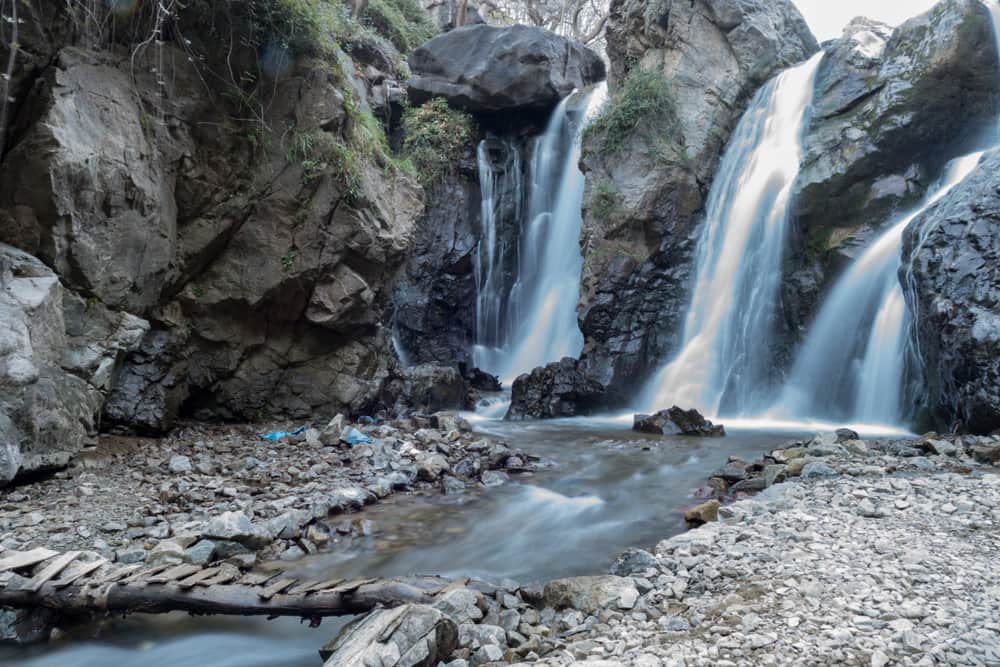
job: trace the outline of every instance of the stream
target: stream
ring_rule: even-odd
[[[460,495],[445,496],[435,493],[397,494],[353,517],[373,520],[378,530],[367,538],[351,538],[327,551],[298,561],[293,572],[315,578],[417,574],[472,575],[492,581],[507,577],[523,582],[540,582],[561,576],[604,573],[617,555],[630,546],[653,547],[658,541],[684,530],[683,509],[699,501],[692,495],[729,456],[753,458],[792,435],[758,430],[733,430],[723,439],[648,436],[630,431],[630,420],[573,419],[542,422],[514,422],[477,418],[476,430],[507,439],[514,446],[543,458],[539,470],[498,487],[471,489]],[[320,667],[317,650],[334,637],[347,619],[326,619],[317,631],[294,619],[193,618],[180,614],[109,621],[100,626],[97,640],[91,624],[61,643],[40,646],[0,648],[0,665],[12,667],[183,667]]]

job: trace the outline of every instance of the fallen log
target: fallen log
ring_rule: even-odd
[[[331,590],[278,594],[264,598],[259,587],[234,584],[182,588],[177,582],[136,585],[115,582],[95,587],[73,585],[59,588],[49,580],[33,591],[27,579],[14,575],[0,591],[0,607],[25,608],[47,608],[68,614],[93,612],[130,613],[163,613],[181,611],[197,614],[292,616],[313,618],[362,614],[377,608],[393,607],[409,603],[432,604],[435,595],[449,581],[430,577],[422,579],[365,581],[351,590],[341,585]]]

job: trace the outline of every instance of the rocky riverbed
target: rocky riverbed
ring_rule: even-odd
[[[272,441],[261,436],[290,426],[286,424],[231,426],[186,425],[164,439],[104,436],[97,447],[84,453],[72,466],[46,479],[0,491],[0,543],[9,550],[36,547],[90,550],[119,563],[209,562],[230,559],[243,569],[271,559],[291,561],[323,549],[331,549],[346,536],[377,532],[375,523],[345,516],[393,493],[435,487],[448,494],[462,493],[468,485],[498,485],[509,479],[508,475],[530,471],[532,457],[494,438],[472,433],[467,421],[450,412],[392,422],[352,424],[344,418]]]

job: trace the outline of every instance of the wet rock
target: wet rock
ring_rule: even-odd
[[[467,391],[464,380],[456,368],[425,364],[408,368],[403,373],[405,384],[404,396],[408,404],[417,412],[430,413],[451,409],[460,409],[464,407]]]
[[[560,361],[540,367],[518,377],[513,383],[510,409],[505,418],[513,420],[554,418],[584,415],[602,406],[605,394],[603,385],[587,375],[575,359],[565,358]]]
[[[635,548],[631,548],[616,558],[610,569],[610,574],[622,577],[633,575],[643,575],[647,570],[657,568],[657,563],[656,558],[650,553],[642,549]]]
[[[652,415],[635,414],[634,419],[633,430],[646,433],[668,435],[685,435],[707,437],[721,437],[725,435],[725,428],[721,425],[714,425],[711,421],[707,420],[695,409],[687,410],[674,406],[668,409],[660,411]]]
[[[638,593],[630,579],[611,575],[589,576],[558,579],[547,583],[544,588],[543,597],[545,604],[556,609],[572,608],[585,613],[595,613],[606,607],[617,608],[624,602],[634,604]]]
[[[691,523],[698,525],[718,520],[718,511],[722,504],[717,499],[712,499],[689,510],[685,514],[685,520]]]
[[[501,471],[488,470],[482,473],[480,477],[480,480],[483,485],[487,487],[493,487],[502,485],[508,482],[510,479],[509,475]]]
[[[407,83],[410,98],[418,104],[434,97],[445,97],[452,106],[476,113],[492,113],[531,109],[549,110],[572,91],[604,79],[605,67],[599,56],[582,45],[539,28],[518,25],[507,27],[477,25],[459,28],[439,35],[413,52],[408,59],[413,75]]]
[[[366,667],[370,665],[392,665],[396,667],[435,667],[439,661],[448,660],[457,645],[458,633],[456,624],[439,611],[423,605],[404,605],[394,609],[375,611],[345,627],[335,641],[321,649],[320,654],[327,667]]]
[[[923,382],[913,385],[919,404],[926,406],[931,419],[939,432],[962,431],[985,435],[1000,429],[1000,239],[996,233],[994,220],[1000,213],[1000,171],[1000,151],[993,150],[984,157],[977,169],[937,204],[913,221],[904,233],[903,266],[908,268],[908,279],[904,284],[908,302],[915,304],[916,330],[921,351]]]
[[[453,476],[449,475],[445,475],[441,479],[442,492],[446,495],[455,495],[464,493],[465,489],[465,483]]]

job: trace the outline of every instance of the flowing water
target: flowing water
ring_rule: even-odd
[[[760,90],[741,119],[729,143],[710,192],[706,219],[698,246],[695,283],[685,323],[683,345],[678,355],[654,376],[639,403],[646,409],[655,410],[675,404],[694,407],[708,414],[750,414],[758,405],[769,369],[769,341],[780,277],[789,201],[802,156],[802,136],[812,98],[815,75],[823,56],[821,52],[805,63],[781,73]]]
[[[617,554],[631,546],[652,547],[661,539],[684,530],[682,509],[700,501],[692,494],[731,454],[750,459],[788,438],[789,434],[734,430],[724,439],[656,438],[630,431],[630,422],[597,419],[515,423],[479,418],[477,429],[505,438],[510,444],[542,457],[544,465],[531,476],[517,476],[501,487],[471,489],[459,496],[441,496],[436,493],[393,496],[355,516],[375,520],[378,532],[366,538],[346,538],[331,551],[298,562],[296,572],[308,578],[375,576],[428,573],[475,575],[495,581],[507,576],[523,582],[604,572]],[[287,618],[269,622],[258,619],[189,619],[181,614],[112,622],[99,641],[83,639],[59,645],[22,649],[0,648],[0,665],[7,667],[191,667],[319,667],[318,648],[334,637],[345,621],[329,619],[316,631]]]
[[[930,189],[924,202],[918,209],[904,216],[879,237],[850,266],[827,297],[800,350],[786,386],[771,413],[802,418],[843,419],[882,424],[899,424],[903,418],[901,402],[908,316],[899,276],[903,233],[913,220],[946,195],[977,166],[982,153],[975,153],[958,159],[949,164],[941,181]]]
[[[508,292],[504,279],[504,270],[496,266],[497,258],[502,256],[498,209],[493,202],[499,179],[521,178],[521,174],[507,171],[498,174],[487,156],[479,155],[480,178],[483,189],[483,236],[479,246],[477,318],[477,345],[474,351],[474,363],[508,384],[521,373],[564,357],[578,355],[583,348],[583,337],[578,326],[576,309],[583,258],[579,248],[584,177],[579,168],[581,131],[586,121],[606,98],[606,86],[601,84],[582,94],[566,97],[555,110],[544,133],[535,143],[528,172],[531,179],[526,210],[521,230],[515,280]],[[519,189],[508,186],[504,189],[522,195]]]

